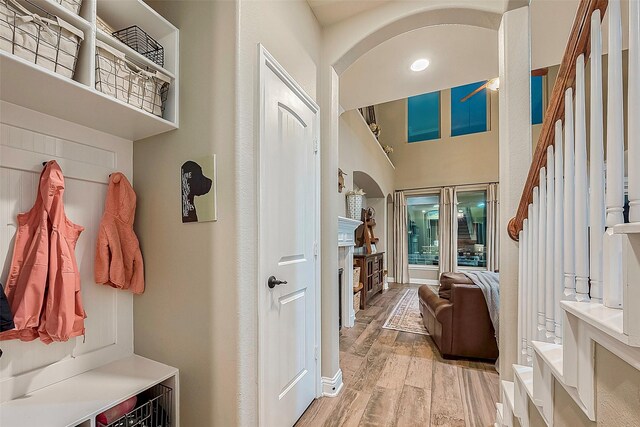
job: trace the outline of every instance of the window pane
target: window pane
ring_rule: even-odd
[[[440,138],[440,92],[432,92],[408,98],[408,143],[436,139]]]
[[[439,194],[430,194],[428,195],[407,198],[408,210],[408,221],[407,225],[408,235],[408,259],[410,265],[430,265],[437,266],[439,262],[439,243],[438,239],[439,225]]]
[[[457,136],[470,134],[487,131],[487,90],[483,89],[464,102],[460,101],[478,88],[486,83],[486,81],[483,81],[457,87],[451,89],[451,136]]]
[[[457,260],[458,266],[465,267],[473,267],[486,268],[487,264],[486,257],[486,190],[461,192],[457,193],[458,203],[457,221],[458,229],[458,234],[457,238],[458,254]]]
[[[543,121],[543,76],[531,76],[531,112],[532,124],[541,124]]]

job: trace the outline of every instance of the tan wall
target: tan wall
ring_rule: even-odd
[[[377,224],[374,230],[375,236],[380,239],[377,247],[378,251],[390,251],[387,242],[387,222],[386,197],[392,193],[394,189],[395,170],[392,164],[382,150],[379,143],[372,134],[358,110],[352,110],[341,114],[339,122],[339,167],[346,173],[345,180],[345,188],[342,193],[336,193],[339,200],[340,215],[346,216],[346,192],[356,187],[363,187],[362,183],[354,182],[354,171],[366,172],[375,182],[380,189],[382,197],[378,194],[369,194],[365,196],[364,207],[369,206],[375,208]],[[385,264],[388,260],[388,254],[385,258]]]
[[[341,216],[346,210],[346,192],[353,188],[354,180],[353,171],[362,171],[367,173],[376,181],[385,197],[393,193],[395,182],[395,172],[394,167],[382,150],[379,143],[372,134],[358,110],[352,110],[341,114],[339,122],[339,166],[347,175],[345,179],[345,190],[341,193],[337,193],[340,200]]]
[[[394,147],[394,152],[389,156],[396,167],[396,189],[421,188],[498,181],[498,98],[496,93],[491,93],[490,130],[486,132],[454,137],[450,137],[450,90],[443,90],[441,94],[441,139],[411,143],[407,143],[407,99],[390,102],[376,106],[376,117],[381,128],[380,142]]]
[[[317,101],[321,38],[320,27],[307,2],[303,0],[269,1],[240,0],[237,81],[238,116],[236,124],[237,140],[235,149],[238,190],[237,201],[237,237],[240,243],[235,264],[239,274],[237,282],[218,284],[224,287],[236,287],[242,303],[237,306],[240,327],[238,340],[240,388],[239,397],[242,406],[239,410],[239,426],[257,426],[257,356],[258,326],[257,287],[256,283],[258,259],[256,218],[258,214],[255,202],[257,198],[257,181],[255,173],[257,138],[256,109],[258,105],[258,43],[262,44],[306,92],[313,99]],[[322,359],[324,363],[325,350],[322,346]]]
[[[135,349],[137,353],[179,367],[181,383],[181,422],[182,426],[211,425],[220,426],[257,425],[257,297],[256,293],[257,255],[255,156],[256,148],[255,119],[258,67],[258,43],[262,43],[313,98],[317,92],[317,70],[320,48],[320,28],[307,3],[302,0],[276,2],[211,0],[207,1],[157,1],[152,5],[180,29],[181,55],[180,78],[180,129],[134,143],[135,187],[139,197],[137,230],[145,257],[147,280],[147,292],[135,300]],[[179,167],[187,159],[213,154],[218,155],[218,222],[182,225],[181,221]]]
[[[596,344],[596,356],[597,406],[596,411],[599,427],[625,427],[640,426],[640,371],[634,368],[601,346]]]
[[[596,416],[597,422],[590,421],[559,382],[554,381],[554,426],[561,427],[635,427],[640,426],[640,371],[628,364],[600,345],[596,343]],[[537,409],[529,399],[530,426],[544,426],[545,424]],[[516,417],[515,425],[520,425]]]
[[[236,270],[227,267],[235,263],[236,244],[235,233],[236,228],[234,146],[234,121],[235,49],[232,41],[237,29],[235,25],[237,15],[235,2],[165,1],[151,4],[180,29],[180,129],[134,143],[134,183],[138,198],[136,230],[140,239],[145,262],[146,290],[143,295],[135,297],[134,312],[135,353],[172,365],[180,369],[180,404],[181,426],[199,425],[206,419],[209,425],[237,425],[238,363],[238,293],[230,290],[231,284],[236,284]],[[218,221],[195,224],[181,224],[181,213],[179,169],[182,163],[194,157],[214,154],[218,156]]]

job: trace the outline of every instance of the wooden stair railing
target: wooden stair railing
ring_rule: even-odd
[[[575,85],[576,71],[576,61],[579,55],[585,54],[585,61],[589,57],[590,51],[591,16],[594,11],[599,9],[603,18],[608,4],[608,0],[582,0],[579,5],[573,25],[547,109],[544,117],[542,130],[535,149],[532,162],[515,217],[510,220],[507,229],[509,236],[517,242],[520,231],[523,229],[523,223],[528,214],[528,206],[532,202],[533,190],[539,183],[539,172],[547,163],[547,147],[554,145],[555,135],[554,127],[557,120],[564,119],[565,90]]]

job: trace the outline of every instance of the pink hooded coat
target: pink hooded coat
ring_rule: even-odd
[[[131,290],[134,294],[141,294],[144,290],[144,267],[138,240],[133,230],[133,225],[136,207],[136,195],[130,183],[122,173],[113,173],[110,178],[104,213],[101,221],[97,244],[95,260],[95,279],[96,283],[109,285],[115,288]]]
[[[70,338],[84,334],[84,320],[86,316],[82,306],[80,287],[80,275],[74,252],[77,239],[84,228],[71,222],[65,215],[63,206],[64,178],[58,164],[54,161],[49,161],[41,174],[36,202],[30,211],[19,214],[17,218],[18,224],[11,266],[6,288],[6,294],[13,314],[16,328],[0,334],[0,340],[15,339],[31,341],[39,337],[43,342],[66,341]]]

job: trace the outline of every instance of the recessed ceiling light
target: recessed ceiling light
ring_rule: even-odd
[[[430,63],[428,59],[423,58],[417,60],[412,63],[411,67],[410,67],[412,71],[417,72],[425,70],[429,65]]]

